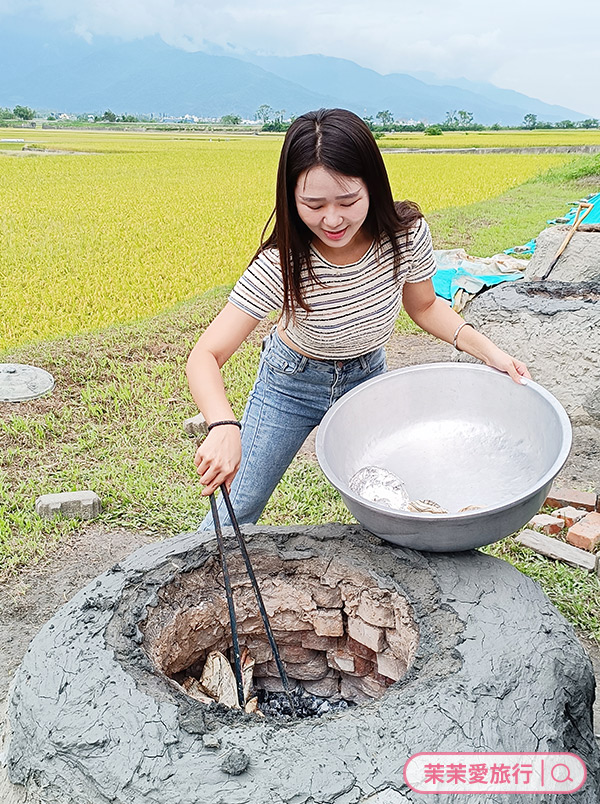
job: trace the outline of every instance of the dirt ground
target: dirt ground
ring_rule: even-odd
[[[142,532],[131,532],[116,528],[109,530],[97,524],[91,523],[82,526],[78,535],[62,541],[46,559],[37,565],[23,569],[18,575],[0,588],[0,714],[3,708],[10,682],[31,640],[43,624],[69,599],[92,579],[141,546],[156,539]],[[394,336],[388,347],[388,363],[390,369],[421,362],[442,362],[452,358],[454,351],[449,345],[422,336]],[[573,451],[560,478],[580,488],[600,486],[600,451],[590,434],[575,434]],[[596,679],[600,685],[600,651],[596,645],[582,638],[594,664]],[[596,732],[600,734],[600,705],[596,700],[595,717]],[[306,454],[314,454],[313,441],[309,439],[302,450]]]

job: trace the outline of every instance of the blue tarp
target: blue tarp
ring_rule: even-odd
[[[580,199],[587,203],[591,203],[593,207],[582,220],[582,224],[600,224],[600,193],[591,195],[588,199]],[[522,246],[517,246],[512,248],[506,249],[504,253],[508,254],[533,255],[536,245],[536,240],[532,239]],[[546,221],[549,225],[560,224],[572,224],[576,216],[578,207],[574,205],[565,216]]]
[[[524,245],[511,248],[505,250],[504,253],[509,254],[529,255],[533,255],[536,245],[536,239],[531,239]]]
[[[433,283],[436,294],[448,300],[453,300],[457,292],[462,289],[472,296],[483,289],[500,283],[524,278],[524,273],[518,273],[495,275],[474,275],[461,268],[455,269],[438,269],[433,278]]]
[[[467,300],[485,288],[507,281],[523,279],[524,275],[521,271],[524,265],[523,261],[501,254],[488,258],[480,258],[469,255],[462,249],[434,250],[437,269],[433,279],[434,288],[437,295],[449,301],[455,309],[462,309]]]
[[[600,192],[582,200],[582,201],[593,204],[593,208],[586,214],[582,221],[583,225],[592,224],[600,224]],[[574,205],[564,217],[548,221],[549,224],[564,223],[572,224],[576,216],[578,207]]]

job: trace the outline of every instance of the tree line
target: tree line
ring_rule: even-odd
[[[509,129],[525,130],[540,129],[594,129],[600,127],[600,120],[592,118],[579,121],[565,120],[554,123],[540,120],[534,113],[525,114],[522,123],[515,126],[503,125],[498,122],[488,126],[475,122],[473,113],[467,110],[451,110],[447,112],[444,120],[438,123],[427,123],[420,121],[400,121],[395,119],[390,109],[378,111],[375,116],[366,116],[362,118],[374,134],[389,132],[421,132],[434,135],[441,134],[445,131],[475,131]],[[262,131],[285,131],[295,117],[285,118],[285,110],[276,111],[264,103],[256,110],[255,119],[262,122]],[[220,119],[223,123],[234,116],[226,116]]]
[[[386,109],[362,118],[375,136],[388,132],[421,132],[432,135],[441,134],[445,131],[475,131],[509,129],[533,130],[538,129],[596,129],[600,127],[600,120],[593,118],[577,121],[567,119],[553,123],[541,120],[533,113],[526,113],[521,124],[514,126],[503,125],[498,122],[488,126],[475,122],[473,113],[467,110],[449,110],[441,122],[428,123],[421,121],[406,121],[396,120],[390,110]],[[261,131],[285,132],[296,116],[287,114],[285,109],[276,110],[267,104],[262,104],[255,112],[254,119],[261,124]],[[148,122],[148,115],[117,114],[108,109],[102,115],[82,114],[76,116],[76,121],[82,123],[125,123]],[[11,109],[0,106],[0,121],[6,122],[11,120],[32,121],[36,115],[35,110],[27,106],[18,105]],[[242,123],[242,118],[239,114],[231,113],[222,116],[219,120],[220,125],[236,126]],[[51,113],[46,119],[52,121],[60,119]]]

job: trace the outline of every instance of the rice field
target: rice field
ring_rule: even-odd
[[[0,155],[0,350],[61,335],[95,330],[109,324],[140,319],[220,285],[233,283],[257,248],[262,228],[273,206],[275,175],[281,136],[213,137],[201,134],[2,130],[2,137],[24,137],[28,144],[65,153],[19,155],[15,150]],[[573,157],[565,154],[514,154],[472,155],[384,154],[396,198],[415,199],[426,213],[492,198]]]
[[[401,132],[387,134],[377,141],[381,148],[443,148],[517,148],[600,145],[600,129],[539,129],[541,130],[523,131],[506,130],[502,131],[449,131],[437,136],[431,136],[418,132]]]

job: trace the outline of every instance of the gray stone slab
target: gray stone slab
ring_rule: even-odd
[[[531,529],[525,529],[514,537],[517,542],[547,557],[564,562],[572,566],[592,572],[598,571],[598,556],[586,551]]]
[[[79,518],[89,520],[96,518],[101,512],[102,505],[99,496],[94,492],[89,490],[42,495],[35,500],[35,509],[38,516],[47,519],[61,515],[67,518]]]

